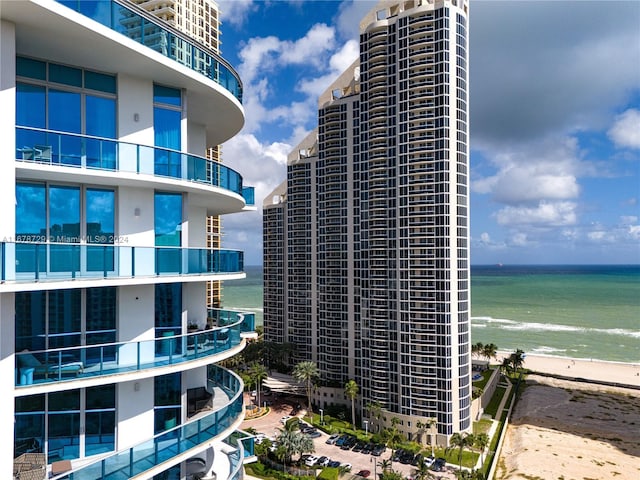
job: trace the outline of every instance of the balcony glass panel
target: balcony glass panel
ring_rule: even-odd
[[[230,250],[217,250],[171,247],[137,247],[106,245],[74,244],[39,242],[28,243],[0,242],[0,281],[26,282],[59,280],[107,278],[128,278],[175,275],[207,275],[221,273],[235,273],[243,271],[243,252]]]
[[[190,39],[160,20],[132,5],[123,4],[115,0],[58,0],[58,2],[127,37],[203,75],[217,83],[229,91],[238,101],[242,102],[242,85],[238,75],[227,62],[215,53],[194,40]]]
[[[16,127],[16,160],[60,166],[67,166],[154,175],[201,183],[210,186],[219,187],[243,196],[248,195],[250,187],[243,187],[242,176],[237,172],[221,164],[202,157],[164,148],[138,145],[118,141],[106,138],[88,136],[27,127]],[[253,192],[249,196],[253,202]]]
[[[208,380],[209,388],[214,388],[227,397],[223,405],[214,406],[214,410],[209,414],[199,419],[182,425],[158,435],[147,441],[75,470],[68,474],[68,480],[86,480],[98,478],[109,480],[131,478],[179,455],[196,446],[211,440],[233,425],[243,415],[242,382],[235,374],[212,364],[208,369]],[[242,446],[238,445],[238,450],[230,457],[232,478],[238,478],[241,467]]]
[[[178,364],[220,354],[239,345],[241,341],[241,333],[247,327],[240,312],[228,312],[236,316],[236,321],[227,325],[222,324],[202,331],[180,335],[165,335],[159,338],[141,341],[111,343],[29,351],[25,350],[16,353],[16,386],[23,387],[33,385],[138,371],[169,365]]]

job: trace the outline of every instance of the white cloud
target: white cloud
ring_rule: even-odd
[[[520,232],[518,233],[514,233],[511,237],[510,241],[511,245],[519,247],[525,246],[529,243],[528,240],[527,235],[524,233]]]
[[[281,55],[280,60],[282,64],[311,64],[317,66],[321,66],[325,64],[326,60],[323,53],[333,49],[335,42],[335,29],[324,24],[316,24],[309,30],[305,36],[294,42],[281,42]]]
[[[616,117],[613,126],[609,129],[608,134],[609,137],[617,147],[624,148],[640,149],[640,111],[636,109],[629,109]]]
[[[221,19],[224,23],[228,23],[236,27],[242,26],[247,19],[250,12],[255,10],[258,8],[252,0],[218,0],[218,4],[220,8]]]
[[[634,226],[629,226],[628,235],[634,240],[640,240],[640,225],[632,225]]]
[[[500,225],[511,226],[525,225],[534,226],[545,226],[554,227],[571,225],[575,224],[577,219],[576,210],[577,206],[575,202],[550,202],[544,201],[533,207],[525,206],[508,206],[501,209],[495,214],[497,221]]]

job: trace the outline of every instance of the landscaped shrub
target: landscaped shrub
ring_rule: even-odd
[[[317,478],[323,480],[337,480],[339,476],[339,468],[328,467],[323,469],[320,473]]]

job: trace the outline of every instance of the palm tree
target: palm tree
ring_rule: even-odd
[[[279,457],[285,463],[290,461],[293,455],[306,453],[310,453],[315,451],[313,439],[301,433],[298,428],[297,422],[291,422],[285,425],[277,439],[277,440],[279,446],[276,454],[279,450],[281,454]]]
[[[268,378],[268,372],[265,366],[259,363],[255,362],[249,367],[249,374],[253,384],[255,384],[257,389],[257,398],[256,398],[258,409],[260,406],[260,400],[261,386],[262,382]]]
[[[417,468],[414,472],[414,476],[415,480],[429,480],[434,478],[434,476],[431,472],[424,459],[425,458],[420,458],[418,463]]]
[[[522,368],[522,367],[524,363],[525,352],[521,349],[517,349],[515,352],[510,355],[510,360],[514,370],[517,371]]]
[[[437,418],[433,417],[431,417],[424,422],[425,425],[429,428],[430,432],[431,455],[434,456],[435,440],[435,436],[437,432]]]
[[[496,358],[497,351],[497,347],[494,343],[490,343],[485,345],[484,345],[481,351],[482,356],[483,356],[490,362],[492,358]]]
[[[311,399],[313,383],[319,376],[319,371],[315,362],[310,361],[306,361],[297,364],[294,368],[292,374],[297,380],[305,383],[308,401],[307,415],[311,416],[312,412]]]
[[[383,472],[387,470],[391,467],[392,463],[389,459],[386,459],[378,463],[378,464],[381,468]]]
[[[471,351],[472,355],[479,356],[481,355],[484,349],[484,346],[482,342],[478,342],[472,346],[472,350]]]
[[[377,422],[376,423],[377,430],[378,432],[380,426],[378,422],[381,417],[382,413],[382,408],[381,404],[377,401],[367,404],[367,408],[371,417],[375,418]]]
[[[462,454],[464,449],[473,445],[474,443],[474,435],[470,434],[456,432],[451,436],[447,450],[457,448],[458,450],[459,470],[461,470]]]
[[[400,421],[397,417],[393,417],[391,420],[392,427],[384,430],[382,435],[385,445],[391,448],[391,454],[390,458],[392,464],[394,453],[398,446],[404,439],[403,435],[399,432],[396,426]]]
[[[480,450],[481,460],[481,464],[484,464],[484,452],[485,448],[489,445],[490,441],[489,435],[485,433],[481,433],[474,436],[474,446]]]
[[[357,383],[352,379],[346,383],[345,388],[345,393],[348,398],[350,398],[351,402],[352,423],[354,432],[356,430],[355,421],[355,399],[359,391],[359,387]]]
[[[500,366],[500,368],[503,374],[510,374],[512,371],[512,367],[511,358],[509,357],[504,357]]]

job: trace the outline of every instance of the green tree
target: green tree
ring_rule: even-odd
[[[490,362],[491,360],[496,358],[497,352],[498,347],[494,344],[490,343],[483,346],[481,354],[484,357]]]
[[[285,464],[290,462],[293,455],[314,452],[315,450],[313,439],[301,433],[296,422],[291,422],[290,424],[286,424],[277,438],[277,441],[279,446],[276,452],[281,451],[281,455],[277,457],[285,463]]]
[[[392,463],[395,451],[399,445],[404,439],[403,435],[398,431],[397,426],[400,420],[396,417],[393,417],[391,420],[392,427],[385,429],[382,433],[382,437],[384,442],[387,447],[391,448],[391,456],[390,458]]]
[[[347,397],[351,400],[351,410],[353,430],[356,431],[355,412],[355,399],[357,396],[359,391],[359,387],[357,383],[352,379],[345,384],[345,393]]]
[[[522,368],[524,363],[525,352],[521,349],[517,349],[514,353],[511,354],[509,358],[514,370],[516,372]]]
[[[378,463],[378,464],[381,468],[383,472],[387,470],[391,467],[392,464],[390,460],[388,459],[384,459],[384,460]]]
[[[379,420],[380,420],[382,413],[382,407],[380,403],[376,401],[371,403],[367,404],[367,408],[369,412],[370,417],[375,418],[376,420],[376,427],[378,433],[380,430]]]
[[[249,375],[252,381],[252,383],[256,385],[257,395],[256,402],[257,400],[257,406],[260,407],[260,402],[261,386],[262,382],[268,378],[268,372],[265,366],[259,363],[255,362],[250,366],[249,371]]]
[[[404,479],[403,475],[399,472],[392,470],[387,470],[379,474],[379,479],[382,480],[402,480]]]
[[[490,438],[488,434],[484,433],[474,435],[474,442],[473,446],[480,450],[481,459],[481,463],[484,464],[484,451],[486,447],[490,444]]]
[[[464,449],[470,447],[474,444],[474,435],[470,434],[456,432],[451,436],[447,450],[458,449],[459,470],[461,470],[462,454]]]
[[[305,383],[308,402],[307,413],[310,417],[312,415],[311,398],[314,381],[319,378],[319,371],[315,362],[310,361],[306,361],[297,364],[294,368],[292,374],[294,378],[301,382]]]
[[[420,458],[417,465],[417,469],[414,472],[414,476],[415,480],[429,480],[435,478],[424,459],[425,458]]]
[[[478,342],[472,346],[472,348],[471,352],[473,356],[481,356],[484,348],[484,346],[482,342]]]

